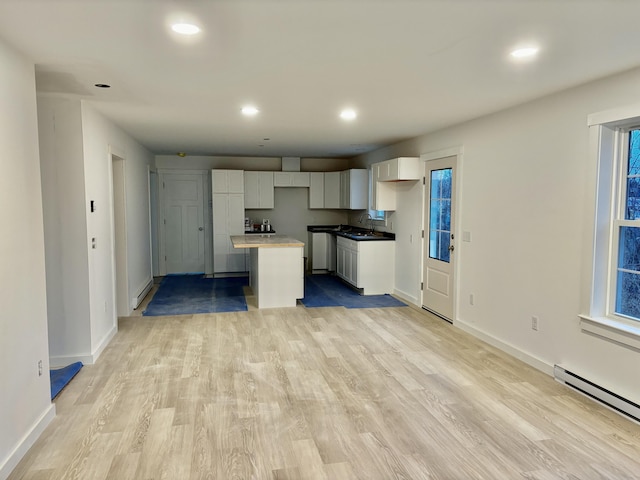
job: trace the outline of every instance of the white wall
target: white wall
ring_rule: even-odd
[[[154,157],[129,136],[80,100],[39,96],[38,103],[45,223],[45,233],[51,364],[58,366],[77,361],[93,363],[117,330],[114,281],[112,175],[112,152],[125,159],[126,195],[128,306],[152,278],[151,265],[149,213],[148,170]],[[95,201],[96,211],[91,214],[89,206],[91,200]],[[91,249],[91,240],[95,236],[98,248]]]
[[[90,306],[88,276],[88,246],[85,210],[84,169],[80,102],[39,96],[37,101],[38,107],[40,158],[42,177],[47,284],[47,295],[49,338],[49,352],[53,366],[65,365],[91,354]]]
[[[578,319],[582,276],[592,273],[582,263],[583,232],[593,232],[593,201],[596,167],[589,153],[587,114],[638,102],[640,92],[640,70],[635,70],[557,94],[499,113],[392,146],[354,160],[352,166],[357,167],[399,156],[418,155],[451,147],[464,146],[461,174],[461,214],[458,220],[458,239],[462,231],[471,231],[472,243],[457,242],[459,270],[457,312],[454,323],[494,343],[550,373],[553,364],[560,364],[636,402],[640,402],[640,382],[637,370],[640,353],[587,335],[580,331]],[[418,262],[412,268],[400,250],[397,255],[407,268],[396,280],[397,284],[416,278]],[[540,318],[538,333],[529,329],[532,314]],[[476,305],[471,306],[468,300],[473,292]]]
[[[0,304],[3,308],[0,323],[0,385],[2,389],[0,396],[0,479],[6,477],[56,413],[50,401],[50,388],[48,371],[47,316],[42,204],[39,160],[34,65],[0,41],[0,144],[2,148],[0,155],[0,203],[3,207],[0,213],[0,222],[3,226],[3,233],[0,237]],[[38,360],[43,363],[43,375],[38,375]]]
[[[90,106],[82,102],[82,129],[84,150],[85,194],[87,201],[94,200],[97,206],[96,212],[92,213],[86,208],[88,239],[96,237],[98,248],[89,250],[89,281],[91,308],[92,352],[101,351],[117,329],[117,317],[115,304],[113,247],[112,160],[112,153],[122,157],[125,163],[125,189],[126,203],[128,296],[127,303],[130,307],[134,298],[148,282],[152,281],[149,214],[149,168],[154,160],[152,154]]]

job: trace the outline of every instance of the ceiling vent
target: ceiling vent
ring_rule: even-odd
[[[300,172],[300,157],[282,157],[282,163],[281,170],[285,171]]]

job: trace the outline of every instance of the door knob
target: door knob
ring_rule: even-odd
[[[449,251],[454,251],[454,246],[452,245],[451,244],[448,248]]]
[[[199,231],[203,231],[205,229],[203,227],[199,227]]]

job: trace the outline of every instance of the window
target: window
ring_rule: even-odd
[[[451,211],[452,181],[452,168],[431,171],[429,193],[430,191],[429,240],[429,257],[435,259],[448,263],[450,259]]]
[[[640,129],[634,128],[621,132],[620,136],[623,146],[619,150],[618,168],[619,176],[617,193],[617,211],[613,224],[613,240],[615,264],[614,287],[614,313],[640,321]]]

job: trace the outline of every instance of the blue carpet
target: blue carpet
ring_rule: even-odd
[[[202,275],[169,275],[164,278],[142,316],[157,316],[223,312],[244,311],[248,309],[244,295],[243,286],[248,285],[248,277],[218,278],[206,278]]]
[[[346,285],[337,277],[330,275],[307,275],[305,278],[305,296],[301,301],[306,308],[337,306],[342,306],[348,308],[373,308],[406,306],[406,304],[387,294],[383,295],[361,295]]]
[[[50,370],[51,397],[52,401],[80,370],[83,366],[82,362],[76,362],[60,369]]]

